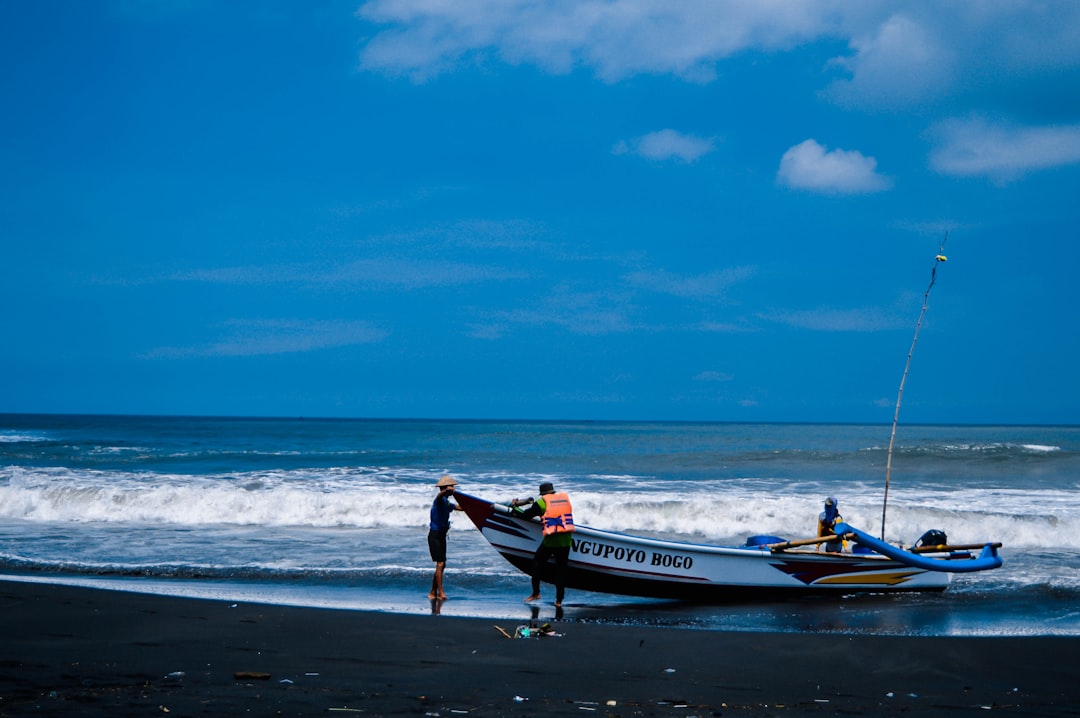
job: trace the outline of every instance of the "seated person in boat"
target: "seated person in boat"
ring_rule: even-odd
[[[819,515],[818,528],[818,537],[823,537],[835,535],[835,525],[843,521],[842,517],[838,511],[838,503],[835,497],[829,496],[824,503],[824,511]],[[831,552],[841,552],[844,547],[844,542],[840,540],[824,543],[825,550]],[[822,544],[818,544],[819,550]]]

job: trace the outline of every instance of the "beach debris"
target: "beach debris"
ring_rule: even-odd
[[[170,711],[171,710],[167,707],[163,705],[159,705],[159,710],[164,713],[169,713]]]
[[[528,625],[520,625],[515,629],[514,638],[531,638],[554,637],[560,637],[564,634],[556,633],[549,623],[545,623],[539,626],[532,622]],[[499,627],[495,627],[509,637],[509,635]]]
[[[268,673],[251,671],[238,671],[233,674],[235,680],[269,680],[272,674]]]
[[[290,679],[286,678],[279,681],[280,684],[294,684],[294,681]]]
[[[514,638],[510,634],[501,627],[495,624],[494,628],[507,638]]]
[[[520,703],[528,700],[528,698],[523,697],[519,695],[515,695],[513,699],[515,703]]]
[[[612,699],[607,701],[606,700],[606,705],[609,706],[616,706],[617,704],[616,700]]]
[[[667,668],[663,671],[666,673],[675,673],[676,671],[676,669],[672,668]]]
[[[331,707],[326,710],[337,712],[346,712],[361,713],[365,711],[363,709],[359,709],[344,707]]]
[[[182,678],[186,675],[184,671],[174,671],[166,674],[165,678],[178,679]]]

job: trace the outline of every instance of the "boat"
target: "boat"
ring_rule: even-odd
[[[923,541],[927,536],[946,538],[942,532],[928,532],[909,549],[886,543],[842,522],[836,526],[837,535],[850,544],[850,551],[835,552],[822,550],[824,542],[837,540],[836,536],[788,541],[776,536],[750,536],[743,546],[715,546],[636,536],[575,524],[566,577],[566,587],[585,591],[701,602],[864,593],[884,593],[946,590],[953,573],[988,570],[1002,566],[998,543],[955,545]],[[533,556],[543,536],[540,518],[527,518],[509,506],[458,492],[454,498],[490,545],[511,564],[528,575],[534,574]],[[552,562],[537,568],[541,581],[553,582],[555,566]]]
[[[698,601],[733,600],[763,597],[783,598],[810,595],[839,595],[868,592],[887,593],[946,590],[953,574],[989,570],[1001,567],[1000,543],[949,545],[945,532],[929,530],[909,549],[883,540],[893,451],[904,386],[939,264],[948,260],[943,252],[947,233],[936,255],[898,393],[887,457],[880,540],[846,523],[836,523],[834,535],[790,541],[774,536],[750,536],[742,546],[713,546],[642,537],[591,528],[575,523],[565,582],[568,588],[616,594]],[[541,581],[553,582],[555,566],[551,563],[534,568],[533,556],[543,536],[539,518],[528,519],[509,506],[459,493],[454,496],[487,541],[510,563],[529,575],[538,570]],[[835,542],[850,542],[851,551],[830,551],[827,545]]]

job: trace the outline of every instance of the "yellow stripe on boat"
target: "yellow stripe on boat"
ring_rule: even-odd
[[[897,585],[907,582],[910,577],[924,572],[919,570],[910,570],[886,573],[846,575],[827,577],[814,582],[814,585],[828,584],[833,585]]]

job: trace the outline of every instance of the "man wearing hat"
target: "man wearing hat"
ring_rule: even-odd
[[[830,496],[825,499],[824,506],[824,511],[819,515],[818,530],[818,537],[823,537],[835,535],[835,525],[843,520],[838,511],[838,503],[835,497]],[[830,552],[840,552],[844,545],[842,541],[837,540],[825,543],[825,549]]]
[[[544,482],[539,485],[539,498],[522,500],[514,499],[510,504],[519,514],[526,518],[541,516],[543,524],[543,538],[534,555],[532,577],[532,594],[524,601],[529,602],[540,599],[541,570],[546,564],[554,556],[555,562],[554,582],[556,590],[555,607],[561,607],[565,592],[566,575],[574,528],[571,504],[567,493],[556,492],[551,482]],[[533,504],[529,509],[523,510],[516,508],[529,503]]]
[[[457,482],[450,475],[444,475],[439,480],[436,485],[439,492],[431,506],[428,539],[429,551],[432,559],[435,563],[435,571],[430,592],[428,598],[432,600],[441,600],[446,598],[443,588],[443,576],[445,567],[447,550],[447,536],[450,526],[450,515],[453,510],[463,510],[455,503],[451,503],[450,498],[454,492]]]

